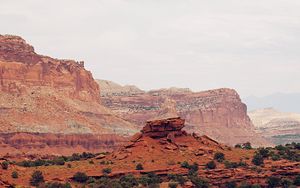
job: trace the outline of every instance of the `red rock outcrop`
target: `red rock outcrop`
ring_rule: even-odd
[[[109,135],[101,134],[103,135],[87,134],[75,134],[71,135],[65,134],[38,133],[37,133],[0,133],[0,156],[5,156],[32,155],[36,154],[43,155],[71,155],[74,153],[91,152],[96,153],[106,151],[111,151],[115,150],[128,142],[126,138],[120,136],[114,135]]]
[[[147,93],[128,96],[118,96],[102,97],[102,103],[120,116],[125,118],[128,121],[136,124],[141,125],[148,120],[154,119],[158,117],[163,118],[174,117],[179,116],[185,119],[187,125],[185,129],[190,132],[194,132],[207,135],[223,143],[232,145],[249,141],[256,146],[271,144],[259,135],[255,133],[253,124],[247,114],[247,107],[241,100],[236,90],[223,88],[224,89],[219,89],[200,92],[192,92],[186,89],[176,89],[166,90],[166,89],[147,92]]]
[[[60,93],[72,98],[76,98],[85,101],[100,101],[100,93],[98,84],[94,80],[91,73],[84,69],[84,62],[76,62],[72,60],[60,60],[36,54],[33,47],[26,43],[22,38],[8,35],[0,35],[0,90],[4,92],[13,93],[17,95],[26,94],[30,94],[31,87],[48,86],[54,88]]]
[[[34,48],[28,44],[20,37],[8,35],[0,35],[0,132],[30,132],[68,134],[109,134],[114,133],[128,135],[137,130],[134,125],[114,115],[100,103],[100,88],[93,78],[91,73],[84,68],[84,63],[71,60],[60,60],[34,53]]]

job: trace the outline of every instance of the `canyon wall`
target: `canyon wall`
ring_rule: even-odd
[[[0,35],[0,132],[6,133],[19,132],[29,132],[67,134],[109,134],[114,133],[122,135],[128,135],[136,132],[135,126],[112,114],[110,110],[102,106],[100,102],[100,88],[93,78],[91,73],[84,68],[84,62],[78,62],[71,60],[61,60],[41,55],[35,53],[34,48],[23,39],[17,36],[5,35]]]
[[[138,125],[143,125],[145,121],[160,118],[167,118],[179,116],[186,120],[186,130],[190,132],[194,132],[207,135],[221,142],[232,145],[249,141],[255,146],[270,145],[267,141],[254,131],[254,127],[250,119],[247,114],[247,107],[241,100],[238,94],[235,90],[226,88],[199,92],[193,92],[188,89],[173,88],[150,91],[142,94],[137,94],[125,96],[102,96],[101,100],[103,104],[121,117],[128,121]]]

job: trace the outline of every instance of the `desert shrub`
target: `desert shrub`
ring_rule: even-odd
[[[252,163],[257,166],[263,165],[264,164],[264,160],[263,156],[258,153],[256,154],[255,154],[252,160]]]
[[[268,158],[270,154],[270,151],[268,149],[264,148],[260,148],[259,147],[258,152],[263,158]]]
[[[67,165],[68,168],[71,168],[72,166],[69,162]]]
[[[276,154],[272,154],[271,157],[271,158],[273,161],[277,161],[280,160],[280,155]]]
[[[223,153],[219,152],[218,152],[214,154],[214,159],[218,161],[219,162],[223,162],[225,159],[225,155]]]
[[[242,148],[241,144],[237,144],[233,147],[238,148]]]
[[[190,166],[188,162],[187,161],[183,161],[181,164],[181,167],[184,168],[189,168]]]
[[[168,185],[169,188],[177,188],[178,184],[177,182],[170,182]]]
[[[6,161],[2,162],[1,165],[2,169],[7,170],[9,166],[9,163]]]
[[[193,165],[189,165],[189,170],[192,171],[197,172],[199,170],[199,166],[198,163],[194,162],[196,163],[193,163]]]
[[[207,169],[215,169],[216,167],[216,165],[214,161],[211,161],[207,163],[206,166]]]
[[[196,176],[192,177],[190,178],[192,179],[190,179],[193,184],[196,188],[208,188],[209,186],[208,181],[204,179],[202,179]]]
[[[296,177],[294,181],[294,185],[299,186],[300,186],[300,175],[296,176]]]
[[[178,174],[168,174],[169,181],[170,180],[172,180],[179,183],[181,185],[185,185],[183,184],[187,181],[186,178],[185,179],[182,175]]]
[[[39,184],[44,182],[44,177],[41,171],[34,171],[32,175],[31,176],[30,181],[30,185],[34,186],[38,186]]]
[[[78,172],[73,175],[73,180],[77,182],[83,183],[87,181],[88,180],[88,176],[83,172]]]
[[[242,148],[245,149],[249,150],[253,148],[252,147],[250,142],[245,142],[247,143],[242,144]]]
[[[136,166],[136,170],[143,170],[144,169],[142,164],[140,163],[139,162]]]
[[[19,177],[18,173],[19,172],[13,171],[11,175],[12,178],[17,179]]]
[[[285,178],[281,180],[281,186],[284,188],[289,188],[292,184],[293,186],[293,181],[291,179]]]
[[[136,178],[131,174],[123,176],[120,178],[120,184],[121,184],[123,188],[130,188],[136,186],[138,186],[138,182]]]
[[[67,183],[63,184],[65,183],[55,182],[47,182],[46,184],[42,184],[37,187],[40,188],[72,188],[70,184],[71,183]]]
[[[225,161],[224,163],[225,167],[225,168],[229,169],[230,168],[238,168],[239,166],[240,165],[236,162]]]
[[[270,177],[266,179],[268,180],[266,182],[269,188],[272,188],[280,186],[280,178],[273,176]]]
[[[104,168],[102,171],[103,174],[110,174],[112,172],[111,168]]]
[[[226,188],[236,188],[237,187],[237,183],[234,181],[230,181],[232,182],[226,182],[225,185]]]
[[[151,173],[146,174],[148,175],[144,175],[140,177],[138,181],[144,186],[148,186],[153,185],[151,186],[159,184],[161,180],[160,180],[159,176],[155,175],[157,174]]]
[[[246,182],[242,182],[240,186],[238,187],[241,188],[260,188],[262,187],[258,184],[254,184],[252,185]]]

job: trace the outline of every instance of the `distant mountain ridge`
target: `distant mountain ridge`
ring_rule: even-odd
[[[283,112],[295,112],[300,113],[300,93],[276,93],[274,94],[262,97],[250,96],[242,99],[247,104],[248,108],[248,112],[253,110],[267,108],[272,107],[279,110]]]

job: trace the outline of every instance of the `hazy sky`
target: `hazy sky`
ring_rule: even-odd
[[[253,95],[265,95],[279,91],[290,92],[300,92],[300,0],[294,0],[147,0],[47,0],[0,0],[0,33],[20,35],[33,45],[38,53],[60,58],[84,60],[87,69],[91,70],[95,78],[112,80],[122,84],[134,84],[143,89],[149,89],[174,86],[181,87],[189,87],[195,91],[224,87],[235,88],[242,96]]]

